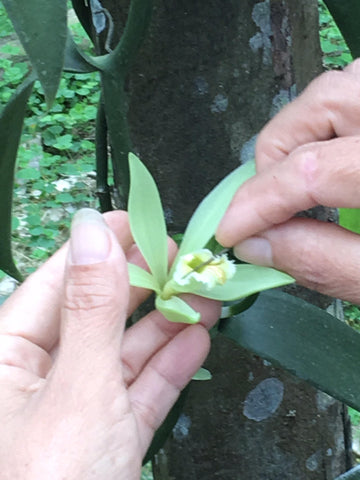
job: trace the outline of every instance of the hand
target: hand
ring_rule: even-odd
[[[110,229],[97,212],[87,209],[75,215],[70,241],[20,287],[0,309],[0,414],[1,418],[0,465],[2,480],[43,480],[88,480],[135,480],[140,478],[141,461],[156,430],[160,425],[182,389],[201,365],[209,350],[209,337],[206,329],[213,325],[219,316],[219,303],[195,297],[190,299],[192,305],[202,312],[202,323],[190,326],[170,323],[154,310],[124,333],[125,319],[146,298],[148,291],[128,287],[126,259],[144,267],[144,262],[131,237],[126,214],[120,211],[104,215]],[[175,255],[175,246],[170,243],[170,257]]]
[[[303,218],[292,218],[295,213],[319,205],[334,207],[360,207],[360,61],[357,60],[342,72],[328,72],[313,81],[300,97],[283,109],[263,130],[259,136],[256,151],[257,174],[239,189],[218,229],[217,238],[226,247],[235,246],[234,253],[243,260],[284,270],[297,279],[299,283],[329,295],[360,303],[360,237],[336,225]]]

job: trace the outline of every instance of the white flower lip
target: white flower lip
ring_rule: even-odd
[[[173,278],[174,282],[182,286],[194,283],[203,285],[209,290],[218,285],[223,285],[228,279],[232,278],[236,270],[233,261],[229,260],[226,254],[214,255],[209,249],[202,249],[182,256],[179,260],[174,273]]]

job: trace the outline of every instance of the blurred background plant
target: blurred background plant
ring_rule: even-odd
[[[94,137],[94,127],[99,97],[98,73],[84,74],[64,73],[53,106],[47,110],[40,82],[36,81],[30,98],[18,155],[14,195],[13,220],[13,248],[18,267],[25,275],[31,272],[57,249],[67,237],[71,217],[74,211],[83,206],[96,207],[97,203],[94,193],[95,174],[94,155],[95,146]],[[0,108],[4,106],[22,80],[29,67],[28,60],[18,40],[4,8],[0,1]],[[86,48],[90,48],[89,40],[78,21],[69,10],[70,24],[75,40]],[[0,271],[0,278],[6,275]]]

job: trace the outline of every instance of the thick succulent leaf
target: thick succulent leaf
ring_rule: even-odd
[[[249,178],[255,174],[255,166],[254,162],[249,162],[236,169],[222,180],[202,201],[197,208],[192,216],[186,229],[184,235],[179,251],[171,271],[175,268],[177,259],[181,256],[204,247],[215,233],[219,224],[233,197],[239,186]]]
[[[157,296],[155,302],[155,308],[159,311],[164,315],[166,319],[173,322],[182,323],[186,323],[191,324],[198,323],[201,317],[200,313],[191,308],[187,303],[180,298],[176,296],[174,296],[167,300],[163,300],[161,297]]]
[[[244,299],[239,302],[235,301],[222,307],[221,313],[221,317],[219,318],[227,318],[241,313],[249,308],[254,304],[257,299],[259,295],[259,292],[244,298]]]
[[[336,478],[335,480],[360,480],[360,465],[359,465],[355,467]]]
[[[360,32],[359,28],[360,8],[360,2],[357,0],[325,0],[325,3],[334,19],[342,34],[354,58],[360,56]]]
[[[129,160],[131,181],[128,206],[129,220],[131,230],[134,240],[146,261],[152,273],[161,287],[165,284],[167,276],[168,264],[168,253],[167,236],[165,220],[158,189],[151,175],[141,161],[134,155],[130,153]]]
[[[200,368],[195,374],[192,378],[192,380],[200,381],[204,381],[211,380],[212,376],[212,374],[208,370],[204,368]]]
[[[138,266],[134,264],[128,263],[128,270],[130,282],[132,286],[143,288],[154,290],[155,292],[159,292],[160,288],[154,276],[148,272]]]
[[[70,31],[68,31],[65,54],[64,70],[69,72],[82,73],[87,73],[99,70],[101,70],[100,62],[98,61],[96,57],[90,57],[82,53],[74,41],[72,35]]]
[[[252,307],[239,315],[220,322],[219,332],[232,339],[240,345],[274,364],[280,366],[332,396],[360,411],[360,387],[359,376],[360,354],[360,334],[328,313],[300,299],[279,291],[263,292]]]
[[[128,16],[124,31],[120,40],[111,55],[112,65],[112,69],[122,76],[126,75],[131,65],[134,61],[143,41],[150,23],[153,5],[153,0],[132,0],[130,4]]]
[[[87,0],[72,0],[72,4],[75,12],[82,26],[91,40],[93,40],[92,37],[93,32],[92,17],[90,5],[90,0],[86,1]]]
[[[242,264],[236,266],[236,271],[234,276],[223,285],[218,285],[209,290],[204,286],[192,291],[194,294],[208,298],[223,301],[231,301],[246,297],[261,291],[286,285],[294,282],[294,279],[287,274],[271,268],[254,265]],[[185,285],[181,290],[183,292],[188,292]]]
[[[31,93],[33,85],[34,77],[25,80],[21,86],[16,91],[8,103],[0,114],[0,201],[1,205],[0,214],[0,269],[16,279],[21,281],[21,276],[14,264],[11,251],[11,213],[14,175],[17,151],[21,135],[23,122],[25,115],[27,101]]]
[[[66,0],[51,1],[47,0],[3,0],[3,3],[25,50],[29,57],[35,72],[44,90],[47,103],[50,105],[54,99],[59,85],[63,67],[67,32],[67,4]]]

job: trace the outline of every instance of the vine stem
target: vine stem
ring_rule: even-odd
[[[97,171],[96,181],[97,187],[96,192],[99,199],[100,207],[101,211],[104,212],[112,210],[112,205],[109,185],[108,184],[108,153],[107,130],[105,111],[102,96],[99,102],[96,120],[96,173]]]
[[[124,32],[117,46],[106,58],[101,75],[106,121],[109,133],[113,166],[115,190],[119,199],[117,207],[122,208],[126,207],[129,190],[130,179],[128,161],[128,154],[132,150],[127,115],[127,101],[125,91],[125,83],[126,77],[142,43],[150,22],[153,4],[153,0],[132,0]]]

